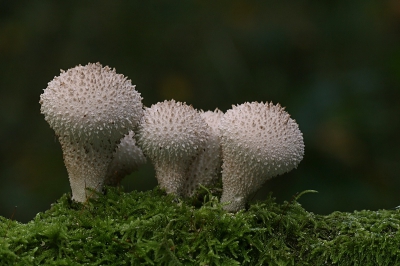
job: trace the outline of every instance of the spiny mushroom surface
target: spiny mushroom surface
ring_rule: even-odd
[[[214,111],[199,111],[200,115],[208,125],[209,133],[209,137],[208,137],[204,148],[191,164],[187,178],[184,195],[187,196],[192,196],[199,187],[200,185],[207,186],[217,181],[221,168],[222,161],[221,156],[221,151],[219,125],[224,112],[217,109]]]
[[[304,144],[302,134],[297,124],[284,109],[279,104],[275,105],[271,103],[246,102],[240,105],[234,106],[224,114],[220,125],[222,153],[223,158],[222,171],[223,193],[221,199],[221,203],[228,203],[224,208],[229,211],[235,212],[241,209],[245,208],[245,204],[249,196],[258,190],[266,180],[276,176],[290,171],[298,165],[302,159],[304,154]]]
[[[89,196],[86,187],[101,192],[105,179],[107,168],[112,160],[114,150],[122,137],[135,128],[143,113],[142,98],[128,79],[107,66],[103,67],[100,63],[90,64],[84,66],[80,65],[66,71],[61,70],[61,74],[48,83],[47,87],[40,97],[41,111],[60,141],[63,151],[64,160],[69,176],[72,192],[72,199],[79,202],[85,202]]]
[[[189,165],[204,147],[208,136],[208,132],[207,125],[198,112],[191,106],[173,100],[156,103],[149,108],[145,108],[144,114],[139,125],[137,133],[137,141],[144,153],[153,163],[156,173],[156,177],[161,188],[165,189],[167,193],[175,193],[178,197],[182,195],[186,177],[188,173]]]
[[[143,153],[141,149],[137,146],[134,138],[135,134],[133,131],[129,131],[129,133],[122,138],[120,144],[118,144],[117,148],[114,154],[112,162],[109,164],[107,172],[105,185],[115,186],[121,183],[122,178],[131,173],[135,171],[142,165],[146,163],[146,158]]]

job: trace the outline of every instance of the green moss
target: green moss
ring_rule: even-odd
[[[65,195],[47,211],[39,214],[29,223],[23,224],[0,217],[0,261],[4,265],[195,265],[396,265],[399,261],[400,232],[400,212],[396,210],[362,211],[351,213],[336,212],[326,216],[316,215],[304,210],[296,199],[278,205],[272,197],[263,202],[251,205],[248,210],[233,214],[225,213],[215,196],[207,193],[201,206],[193,207],[193,200],[182,201],[171,196],[167,196],[159,190],[125,193],[115,188],[108,188],[105,195],[82,205],[71,201],[69,196]]]

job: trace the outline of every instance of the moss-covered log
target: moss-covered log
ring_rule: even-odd
[[[152,191],[126,193],[108,187],[106,195],[82,204],[71,202],[70,196],[65,195],[46,212],[39,214],[30,222],[25,225],[0,216],[0,257],[1,265],[193,265],[398,265],[400,261],[400,211],[394,210],[366,211],[358,211],[351,213],[336,212],[326,216],[313,214],[303,209],[296,199],[278,205],[271,196],[265,201],[250,206],[248,210],[233,214],[224,211],[215,196],[207,194],[201,206],[166,195],[158,189]]]

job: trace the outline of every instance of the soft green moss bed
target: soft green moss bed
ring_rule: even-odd
[[[182,201],[166,195],[158,189],[152,191],[124,193],[117,189],[108,188],[106,194],[84,205],[71,202],[68,195],[64,195],[47,212],[38,214],[31,222],[24,224],[0,217],[0,265],[396,265],[400,264],[400,210],[360,211],[352,213],[335,212],[327,216],[316,215],[303,209],[296,199],[279,205],[271,196],[264,202],[251,205],[248,210],[233,214],[225,213],[215,196],[207,193],[201,205],[193,201]]]

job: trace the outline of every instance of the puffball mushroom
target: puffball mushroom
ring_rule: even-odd
[[[199,187],[201,185],[206,186],[210,185],[216,181],[221,170],[222,159],[221,156],[221,150],[219,128],[220,121],[224,113],[218,109],[214,111],[199,111],[200,115],[209,127],[209,137],[207,138],[205,147],[195,159],[190,166],[185,187],[185,196],[193,196],[195,192]]]
[[[224,114],[220,125],[223,162],[222,167],[222,174],[223,192],[221,198],[221,203],[228,203],[224,207],[227,211],[234,212],[244,208],[248,197],[259,189],[266,180],[276,176],[290,171],[298,165],[302,159],[304,154],[304,144],[302,134],[297,124],[284,109],[279,104],[275,105],[271,103],[246,102],[240,105],[234,106]]]
[[[72,199],[79,202],[85,202],[89,196],[86,189],[88,188],[101,192],[106,177],[107,169],[113,158],[113,153],[122,137],[135,128],[143,113],[142,98],[128,79],[107,66],[103,68],[100,63],[90,64],[84,66],[80,65],[66,71],[61,70],[61,74],[48,83],[47,87],[40,96],[41,112],[54,131],[62,146],[64,161],[68,172],[72,193]]]
[[[154,166],[156,173],[156,177],[161,188],[166,190],[167,193],[172,193],[178,196],[182,195],[189,166],[194,159],[204,147],[208,136],[208,132],[207,125],[198,112],[191,106],[173,100],[167,101],[167,100],[153,105],[149,108],[145,108],[144,113],[138,128],[137,135],[137,141],[147,158],[151,160]]]
[[[135,134],[133,131],[129,131],[129,133],[122,138],[120,144],[117,145],[117,149],[114,153],[112,162],[109,164],[106,177],[105,185],[115,186],[121,183],[122,178],[131,173],[135,171],[142,165],[146,163],[146,158],[143,153],[141,149],[137,146],[134,138]]]

